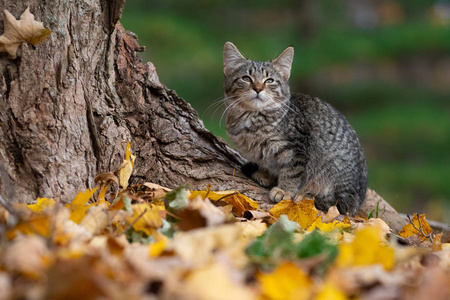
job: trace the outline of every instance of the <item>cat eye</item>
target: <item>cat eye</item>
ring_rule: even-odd
[[[265,80],[265,83],[269,83],[269,84],[274,82],[274,79],[270,78],[269,78]]]
[[[246,82],[250,82],[251,84],[252,80],[249,76],[244,76],[243,75],[242,80]]]

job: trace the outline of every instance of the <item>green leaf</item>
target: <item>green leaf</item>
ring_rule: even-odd
[[[330,240],[326,235],[322,234],[316,229],[309,234],[298,244],[297,249],[297,257],[301,258],[305,258],[312,257],[319,255],[324,255],[325,257],[321,267],[323,269],[330,265],[336,258],[338,254],[338,250],[337,245]]]
[[[124,195],[123,197],[123,201],[124,205],[123,209],[127,211],[132,212],[133,210],[131,205],[132,199]]]
[[[298,223],[289,220],[286,215],[282,215],[279,220],[267,229],[264,234],[256,239],[247,249],[247,253],[249,257],[256,261],[276,261],[281,258],[285,258],[295,256],[295,245],[293,242],[293,234]]]
[[[295,242],[293,238],[297,223],[289,221],[286,216],[281,216],[279,221],[267,229],[263,235],[259,237],[247,248],[246,253],[253,262],[262,264],[266,266],[271,266],[275,265],[281,260],[292,260],[304,258],[314,257],[318,255],[323,255],[324,259],[318,263],[320,263],[319,269],[324,269],[334,261],[338,253],[338,248],[332,241],[323,234],[316,230],[312,231],[310,234],[306,234],[303,240],[299,242]]]
[[[177,211],[179,211],[187,207],[189,203],[187,197],[187,192],[186,185],[181,185],[164,196],[164,201],[165,207],[168,212],[176,215]],[[167,216],[167,220],[171,222],[175,222],[178,220],[177,219],[169,215]]]
[[[131,228],[126,231],[126,235],[127,239],[130,243],[136,242],[137,243],[141,243],[147,245],[154,241],[152,236],[148,236],[145,232],[141,231],[136,231],[132,228]]]

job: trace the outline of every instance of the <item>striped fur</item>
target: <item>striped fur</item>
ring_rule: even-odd
[[[289,47],[273,61],[262,62],[252,61],[243,57],[232,43],[226,42],[224,49],[224,71],[225,75],[224,88],[227,120],[226,127],[228,135],[241,154],[252,163],[243,167],[243,171],[263,186],[272,187],[269,196],[275,202],[290,198],[313,197],[317,208],[325,211],[331,206],[336,204],[341,213],[355,214],[365,198],[367,187],[367,168],[364,154],[356,133],[344,116],[329,104],[317,98],[302,94],[291,94],[288,81],[293,57],[293,48]]]

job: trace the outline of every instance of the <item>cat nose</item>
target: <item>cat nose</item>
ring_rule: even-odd
[[[258,93],[259,93],[263,90],[263,86],[258,85],[254,85],[253,88],[253,90],[257,92]]]

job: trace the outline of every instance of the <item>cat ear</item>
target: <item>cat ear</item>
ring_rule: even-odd
[[[239,52],[237,48],[234,44],[230,42],[226,42],[224,46],[224,73],[227,77],[229,75],[245,61],[245,57]]]
[[[277,58],[272,61],[274,67],[279,71],[282,76],[284,80],[288,80],[290,76],[291,68],[293,60],[294,52],[294,48],[291,46],[285,49]]]

